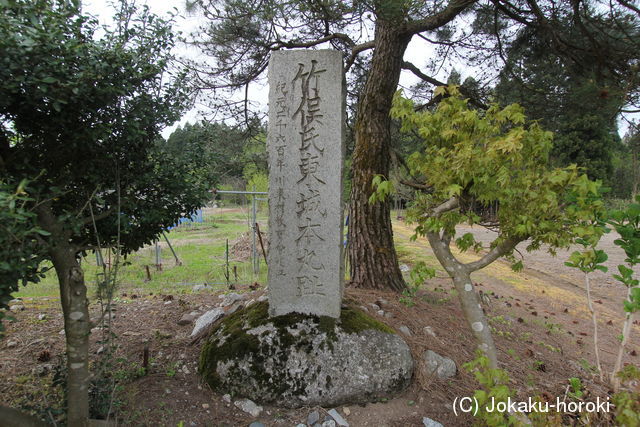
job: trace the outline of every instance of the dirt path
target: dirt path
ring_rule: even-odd
[[[584,343],[584,355],[594,360],[591,353],[593,332],[587,305],[582,273],[565,266],[564,262],[575,248],[568,251],[559,251],[555,257],[543,250],[532,252],[526,252],[526,242],[517,247],[524,256],[524,270],[518,273],[514,272],[506,261],[499,260],[472,275],[473,280],[484,293],[493,293],[495,297],[504,298],[496,300],[494,304],[503,304],[514,310],[514,317],[521,316],[516,308],[524,309],[531,315],[550,325],[556,324],[574,336],[576,341]],[[626,289],[612,278],[609,273],[597,272],[592,277],[593,289],[592,293],[598,318],[599,327],[601,356],[605,370],[610,370],[613,365],[623,318],[622,303],[626,295]],[[612,242],[617,238],[610,233],[604,237],[599,247],[611,254],[607,264],[609,270],[617,272],[616,265],[624,261],[624,253]],[[471,232],[478,241],[488,244],[497,234],[480,227],[460,227],[461,234]],[[397,239],[408,239],[413,233],[413,229],[404,223],[394,222],[394,232]],[[628,347],[640,352],[640,328],[637,321]],[[454,254],[463,262],[473,262],[479,256],[472,253],[461,253],[454,248]],[[426,239],[421,238],[410,244],[422,247],[429,256],[433,254]],[[627,358],[626,361],[637,363],[636,359]]]

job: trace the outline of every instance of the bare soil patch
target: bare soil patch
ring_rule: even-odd
[[[191,293],[156,294],[139,289],[119,292],[111,328],[117,346],[105,372],[108,377],[118,379],[117,388],[101,391],[102,402],[111,408],[118,425],[183,426],[246,426],[257,420],[268,426],[293,426],[305,422],[310,411],[319,410],[322,421],[327,411],[322,408],[283,409],[267,406],[258,418],[253,418],[223,399],[222,395],[201,382],[197,372],[200,344],[190,345],[192,325],[180,326],[177,321],[186,313],[203,313],[219,304],[222,290]],[[483,305],[494,332],[501,364],[511,377],[511,388],[517,390],[519,399],[537,396],[551,400],[565,395],[569,378],[578,377],[586,387],[589,399],[599,396],[606,399],[611,390],[597,378],[593,366],[593,333],[580,276],[563,267],[564,255],[555,258],[541,251],[526,255],[523,273],[513,273],[505,262],[497,262],[473,276],[474,284],[483,295]],[[474,377],[461,366],[475,357],[475,343],[448,278],[439,277],[429,281],[413,298],[401,300],[398,294],[347,288],[346,297],[398,331],[401,325],[408,327],[412,335],[404,335],[417,362],[413,384],[399,395],[365,405],[348,405],[337,409],[352,426],[422,426],[422,417],[429,417],[448,426],[463,426],[472,424],[471,416],[453,414],[452,403],[456,397],[471,396],[478,387]],[[64,352],[64,339],[59,301],[53,297],[24,299],[25,310],[15,313],[16,322],[5,322],[7,330],[0,344],[0,404],[25,409],[51,420],[61,420],[62,389],[59,380]],[[611,283],[603,276],[594,280],[596,307],[599,316],[600,344],[605,372],[612,369],[622,318],[621,306],[625,289]],[[424,374],[422,356],[427,349],[454,359],[459,373],[451,380],[440,380]],[[103,330],[93,329],[91,336],[91,356],[94,366],[104,359]],[[640,364],[640,327],[636,324],[624,363]],[[412,231],[400,222],[393,227],[396,237],[405,240]],[[235,292],[247,293],[248,299],[258,298],[264,291],[240,286]],[[410,244],[427,255],[431,252],[426,241],[420,239]],[[593,420],[593,425],[613,425],[610,418],[603,416]],[[142,370],[146,347],[150,363],[146,371]],[[100,307],[94,304],[91,308],[93,320],[99,315]],[[574,422],[572,415],[564,415],[563,422],[568,426]],[[483,240],[492,237],[477,230],[471,230]],[[250,236],[236,243],[245,248]],[[376,305],[387,315],[378,315]]]

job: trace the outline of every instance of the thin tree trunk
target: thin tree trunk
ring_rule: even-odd
[[[632,148],[632,175],[633,179],[632,184],[632,188],[631,201],[634,202],[636,197],[638,194],[638,189],[640,178],[640,172],[638,168],[638,151],[640,147],[640,141],[636,141],[631,143],[633,144]]]
[[[472,271],[466,266],[456,260],[450,251],[448,241],[443,240],[437,233],[427,233],[427,237],[436,257],[452,279],[456,290],[466,319],[478,343],[478,348],[488,357],[490,367],[495,369],[498,368],[497,352],[486,317],[483,311],[477,294],[473,287],[470,275]]]
[[[629,338],[632,328],[634,313],[627,312],[623,326],[622,335],[622,340],[619,347],[617,356],[614,368],[611,374],[611,381],[613,385],[615,391],[617,392],[620,386],[620,380],[617,376],[617,374],[620,370],[622,366],[622,360],[624,353],[625,348]],[[631,287],[628,288],[627,300],[630,300],[631,296]]]
[[[376,23],[376,44],[371,67],[359,104],[355,127],[355,145],[352,164],[352,190],[350,199],[349,250],[350,269],[352,285],[357,287],[401,291],[406,288],[399,266],[393,240],[389,202],[369,204],[368,200],[372,192],[372,181],[375,175],[379,174],[388,178],[390,167],[390,132],[391,120],[389,113],[400,75],[403,55],[411,36],[400,36],[400,29],[397,24],[379,18]]]
[[[594,331],[594,339],[593,337],[595,353],[596,361],[596,365],[601,381],[603,378],[601,365],[600,360],[598,338],[598,329],[596,313],[592,301],[590,287],[590,280],[588,274],[589,273],[585,273],[585,280],[587,297],[588,303],[588,307],[591,314]]]
[[[84,276],[76,257],[76,250],[69,244],[68,234],[57,220],[49,204],[43,204],[38,209],[38,217],[41,227],[50,233],[50,256],[58,277],[60,292],[61,303],[63,311],[67,353],[67,425],[72,426],[88,426],[89,408],[88,392],[89,380],[88,359],[90,324],[88,308],[87,291],[84,281]]]

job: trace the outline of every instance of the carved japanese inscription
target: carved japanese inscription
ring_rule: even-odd
[[[269,66],[269,128],[267,141],[269,161],[269,233],[270,243],[268,275],[270,315],[275,316],[296,312],[339,318],[343,289],[343,239],[342,172],[344,152],[344,123],[345,113],[342,56],[340,52],[329,50],[307,51],[273,51]]]

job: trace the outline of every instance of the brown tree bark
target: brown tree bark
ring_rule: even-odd
[[[59,283],[61,303],[63,311],[67,354],[67,382],[66,386],[67,400],[67,425],[72,426],[87,426],[89,415],[89,401],[88,396],[89,378],[88,359],[90,324],[87,296],[87,289],[85,285],[83,272],[77,260],[77,251],[69,242],[69,234],[57,219],[49,203],[44,203],[38,207],[37,211],[39,223],[43,229],[51,234],[49,238],[51,260],[57,274]]]
[[[373,54],[371,68],[359,104],[355,127],[355,144],[352,163],[352,187],[350,202],[349,235],[348,233],[351,282],[353,286],[365,288],[401,291],[406,288],[399,266],[393,240],[389,202],[370,204],[368,200],[372,192],[372,181],[376,173],[388,177],[390,166],[390,131],[391,119],[389,114],[394,93],[397,87],[402,65],[403,56],[412,35],[403,34],[398,23],[385,20],[379,17],[376,22],[375,37],[375,49]]]

